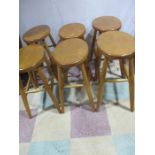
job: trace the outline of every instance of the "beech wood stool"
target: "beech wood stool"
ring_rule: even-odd
[[[60,40],[61,41],[68,39],[75,38],[79,38],[84,40],[84,35],[86,30],[84,25],[80,23],[69,23],[71,24],[67,24],[61,27],[58,34],[59,34]],[[65,80],[63,80],[67,82],[68,80],[68,69],[66,68],[67,69],[63,70]],[[87,61],[86,64],[87,70],[89,73],[89,66]]]
[[[88,47],[87,43],[83,40],[78,38],[74,38],[72,39],[68,39],[59,43],[52,54],[53,61],[57,64],[58,78],[59,93],[59,97],[61,102],[61,111],[64,112],[64,88],[78,87],[82,87],[83,85],[80,84],[64,85],[62,73],[62,69],[71,67],[76,66],[81,68],[79,69],[81,69],[84,81],[84,85],[89,98],[90,104],[91,107],[94,112],[95,110],[93,100],[92,92],[91,91],[87,73],[85,67],[85,61],[87,60],[88,52]]]
[[[30,82],[35,83],[32,76],[31,75],[32,72],[37,72],[37,73],[40,77],[44,84],[45,90],[47,91],[53,102],[55,107],[56,107],[59,112],[60,112],[60,108],[58,103],[52,91],[52,84],[51,82],[51,87],[48,83],[48,81],[44,74],[42,70],[41,65],[44,62],[46,62],[48,66],[48,63],[45,56],[45,52],[44,48],[40,45],[27,45],[29,46],[20,49],[19,56],[19,72],[22,73],[28,72],[29,74],[29,79],[27,83],[26,87],[25,89],[22,83],[21,79],[19,79],[19,85],[20,91],[19,89],[27,114],[28,112],[28,115],[31,119],[32,115],[29,106],[27,98],[27,94],[31,92],[31,93],[36,91],[34,90],[29,90],[29,86]],[[35,90],[38,91],[40,90]],[[37,87],[36,85],[35,87]]]
[[[91,60],[94,52],[94,54],[95,54],[95,75],[94,80],[100,79],[99,78],[99,69],[101,57],[100,53],[96,52],[98,51],[95,52],[94,51],[95,44],[97,37],[97,35],[107,31],[111,31],[118,30],[121,28],[121,22],[118,18],[111,16],[103,16],[99,17],[93,20],[92,24],[94,31],[91,50],[90,57]]]
[[[97,42],[97,47],[99,52],[105,56],[105,57],[102,69],[100,76],[100,80],[98,92],[97,101],[97,109],[98,111],[101,102],[104,91],[104,83],[107,82],[120,82],[127,81],[129,82],[130,98],[130,110],[133,111],[134,111],[134,65],[133,61],[135,48],[134,39],[132,36],[127,33],[123,32],[115,31],[110,31],[103,33],[98,37]],[[126,68],[123,64],[123,71],[126,77],[126,79],[106,79],[106,72],[109,60],[113,60],[114,59],[122,60],[124,59],[128,59],[129,61],[129,70],[128,72]]]
[[[40,44],[44,46],[46,50],[49,57],[50,57],[50,52],[48,47],[54,46],[55,48],[56,44],[50,32],[51,31],[49,26],[47,25],[38,25],[40,26],[36,26],[32,28],[26,32],[25,32],[23,36],[23,40],[29,45],[30,44]],[[49,37],[50,41],[51,39],[52,45],[48,46],[46,42],[45,43],[45,38]]]
[[[55,67],[53,63],[52,61],[51,63],[50,54],[51,56],[50,52],[49,47],[56,46],[56,44],[50,32],[51,31],[49,26],[47,25],[40,25],[36,26],[30,29],[26,32],[25,32],[23,36],[23,40],[28,44],[26,45],[33,44],[38,44],[42,45],[46,50],[46,52],[47,62],[48,60],[50,64],[53,72],[56,75]],[[45,41],[46,37],[47,39],[49,36],[49,38],[51,42],[53,44],[48,46],[46,42]],[[34,78],[35,80],[36,78],[36,77],[34,73],[32,73],[32,74]]]

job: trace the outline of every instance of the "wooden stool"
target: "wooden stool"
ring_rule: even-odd
[[[60,41],[62,41],[67,39],[76,38],[84,39],[84,35],[86,30],[85,31],[85,26],[83,24],[79,23],[72,23],[64,25],[61,29],[60,28],[58,35],[59,33]],[[65,80],[63,80],[67,82],[68,80],[68,76],[67,78],[68,74],[68,69],[66,68],[67,69],[63,70]],[[87,61],[86,65],[88,73],[89,71],[89,66]]]
[[[57,101],[54,95],[53,94],[51,87],[48,85],[48,81],[45,76],[41,68],[41,64],[45,61],[46,63],[47,61],[45,57],[45,55],[44,48],[42,46],[38,45],[30,45],[26,47],[20,49],[19,56],[19,69],[20,73],[24,73],[26,72],[30,73],[30,80],[29,80],[28,81],[28,85],[30,81],[33,80],[33,76],[32,78],[31,73],[36,71],[40,77],[43,82],[44,82],[45,90],[46,90],[53,101],[54,105],[58,110],[60,113],[60,109]],[[20,89],[20,93],[22,97],[24,105],[29,117],[31,118],[32,117],[30,109],[28,104],[27,95],[30,91],[28,91],[28,86],[27,84],[26,89],[25,91],[21,80],[19,78]],[[35,83],[34,81],[32,82]]]
[[[59,91],[59,95],[61,103],[62,112],[64,112],[64,93],[63,95],[64,88],[79,87],[84,86],[82,85],[68,85],[64,86],[62,75],[62,69],[68,67],[66,68],[75,66],[80,67],[83,75],[84,81],[84,85],[86,89],[89,99],[90,103],[90,107],[91,105],[93,111],[95,110],[94,106],[93,99],[90,87],[90,82],[89,84],[88,76],[86,71],[84,62],[86,61],[88,54],[88,46],[84,40],[78,38],[74,38],[72,39],[68,39],[64,41],[60,42],[61,43],[57,45],[54,52],[52,54],[53,61],[57,64],[58,78]]]
[[[72,23],[70,24],[64,25],[59,31],[59,36],[61,40],[64,40],[74,38],[79,38],[84,39],[85,30],[85,26],[83,24],[77,23]]]
[[[46,50],[49,57],[50,57],[50,52],[48,47],[49,47],[45,41],[45,38],[48,37],[49,37],[54,47],[56,46],[56,44],[50,32],[50,27],[46,25],[41,25],[34,27],[29,30],[26,32],[25,33],[23,36],[23,40],[28,44],[40,44],[44,46]]]
[[[121,27],[121,22],[118,18],[111,16],[101,16],[103,17],[99,17],[93,20],[92,24],[94,31],[92,43],[92,45],[90,58],[91,60],[94,52],[94,50],[95,42],[97,37],[97,33],[101,34],[102,33],[108,31],[119,30]],[[100,53],[96,52],[95,53],[95,75],[94,79],[97,80],[99,77],[99,72],[100,60],[101,56]]]
[[[49,61],[52,59],[50,59],[51,53],[49,49],[49,47],[56,46],[56,44],[50,32],[51,31],[49,26],[45,25],[40,25],[35,27],[34,27],[29,30],[26,32],[25,33],[23,36],[23,40],[29,45],[30,44],[39,44],[43,46],[46,50],[47,55],[46,53],[47,60],[50,65],[50,67],[51,67],[54,74],[56,73],[55,68],[53,62]],[[46,42],[45,41],[45,40],[48,36],[52,43],[52,45],[48,46]],[[33,72],[34,79],[36,78]],[[49,71],[50,73],[50,70]]]
[[[129,81],[130,99],[130,110],[133,111],[134,111],[134,67],[133,60],[135,48],[134,45],[134,38],[130,35],[128,33],[116,31],[108,31],[110,32],[106,32],[100,35],[97,40],[97,45],[98,51],[100,51],[105,57],[104,62],[101,73],[100,78],[100,82],[98,91],[97,106],[97,111],[99,108],[99,106],[102,99],[103,93],[104,83],[107,82],[118,82]],[[127,58],[128,60],[129,58],[129,71],[128,73],[124,65],[123,66],[123,71],[127,79],[112,79],[106,80],[106,73],[108,62],[109,60],[116,59],[122,60]]]

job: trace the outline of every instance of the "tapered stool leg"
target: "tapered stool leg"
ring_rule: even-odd
[[[134,109],[134,66],[133,57],[132,57],[130,58],[129,59],[129,83],[130,97],[130,109],[133,113]]]
[[[47,60],[46,55],[45,58],[45,62],[47,66],[49,73],[52,74],[52,70],[50,62]]]
[[[49,63],[47,64],[49,64],[51,69],[53,72],[56,79],[57,79],[57,76],[56,71],[57,73],[55,65],[52,60],[52,56],[50,51],[45,41],[43,43],[45,49],[47,53],[49,58],[50,58],[50,63],[47,59],[46,57],[46,59]]]
[[[38,83],[36,79],[36,75],[34,71],[30,72],[28,72],[28,74],[32,83],[33,87],[36,88],[38,87]]]
[[[63,74],[64,78],[64,82],[66,82],[67,84],[68,80],[68,69],[66,69],[68,68],[64,69]]]
[[[121,58],[119,61],[120,65],[121,75],[122,78],[126,78],[125,77],[124,64],[123,60]]]
[[[88,95],[89,100],[90,102],[90,106],[91,106],[93,111],[95,111],[94,105],[93,98],[90,86],[89,80],[88,79],[86,70],[84,64],[82,64],[81,67],[81,69],[84,81],[85,88]]]
[[[26,93],[25,93],[21,79],[19,79],[19,87],[20,91],[19,89],[24,105],[24,106],[29,117],[30,118],[32,118],[31,110],[30,110],[28,102]]]
[[[52,70],[51,64],[49,62],[46,57],[45,55],[45,61],[50,75],[51,84],[51,88],[53,92],[53,88],[54,78],[54,72]]]
[[[50,51],[48,47],[48,46],[45,41],[43,41],[44,47],[50,59],[51,55]]]
[[[58,78],[58,82],[59,92],[59,96],[61,104],[61,112],[64,113],[64,86],[62,76],[62,70],[60,66],[57,66]]]
[[[97,30],[94,30],[93,39],[92,40],[92,44],[90,56],[89,60],[92,60],[93,55],[94,51],[95,44],[97,32]]]
[[[88,79],[90,80],[92,76],[91,71],[89,65],[89,61],[87,60],[86,59],[85,63],[87,75]]]
[[[56,46],[56,44],[51,34],[49,34],[49,37],[54,47]]]
[[[101,55],[99,51],[97,50],[95,53],[96,58],[95,59],[95,75],[94,80],[96,81],[97,79],[101,80],[99,79],[100,75],[100,65]]]
[[[106,75],[106,73],[108,65],[108,58],[105,57],[104,62],[100,76],[100,80],[98,92],[97,101],[97,107],[96,109],[98,112],[100,105],[103,95],[104,91],[104,86]]]
[[[42,68],[38,68],[38,73],[43,82],[44,82],[45,88],[51,98],[53,102],[55,107],[56,107],[59,112],[60,112],[60,108],[58,103],[49,85],[48,86],[48,82],[46,78],[41,69]]]

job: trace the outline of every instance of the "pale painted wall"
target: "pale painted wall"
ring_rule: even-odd
[[[19,24],[20,24],[20,28],[19,32],[21,37],[25,31],[32,27],[36,25],[45,24],[49,25],[51,27],[53,36],[54,36],[55,40],[58,40],[58,31],[61,26],[67,23],[75,22],[79,22],[83,23],[86,27],[87,31],[86,35],[90,32],[92,28],[91,24],[93,19],[99,16],[110,15],[115,16],[121,19],[122,23],[122,29],[120,30],[128,32],[133,35],[134,35],[134,0],[19,0],[20,4],[20,11],[19,15],[20,19]]]

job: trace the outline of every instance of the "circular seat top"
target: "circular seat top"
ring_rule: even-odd
[[[24,33],[23,38],[24,41],[28,43],[29,43],[42,40],[43,39],[49,35],[50,34],[50,30],[49,26],[45,25],[41,25],[34,27],[29,30],[28,31]]]
[[[70,24],[64,25],[59,31],[59,35],[62,40],[73,38],[82,38],[85,32],[85,28],[83,24],[77,23],[72,23]]]
[[[118,58],[125,57],[133,54],[135,50],[135,45],[134,38],[130,35],[128,33],[117,31],[109,31],[104,33],[103,33],[98,37],[97,42],[97,46],[100,51],[104,54],[111,57],[116,58],[114,57]]]
[[[113,30],[119,30],[121,27],[121,22],[118,18],[111,16],[103,16],[99,17],[95,19],[94,19],[92,24],[93,28],[101,32],[103,32]]]
[[[72,38],[74,39],[68,39],[59,43],[56,47],[53,53],[52,52],[52,57],[53,59],[56,63],[57,64],[61,66],[69,66],[81,64],[84,60],[85,61],[88,55],[88,46],[86,42],[81,39],[77,38]]]
[[[37,67],[43,62],[44,58],[44,48],[42,46],[38,45],[30,45],[26,47],[20,49],[19,56],[19,68],[20,72],[26,72],[33,69]]]

